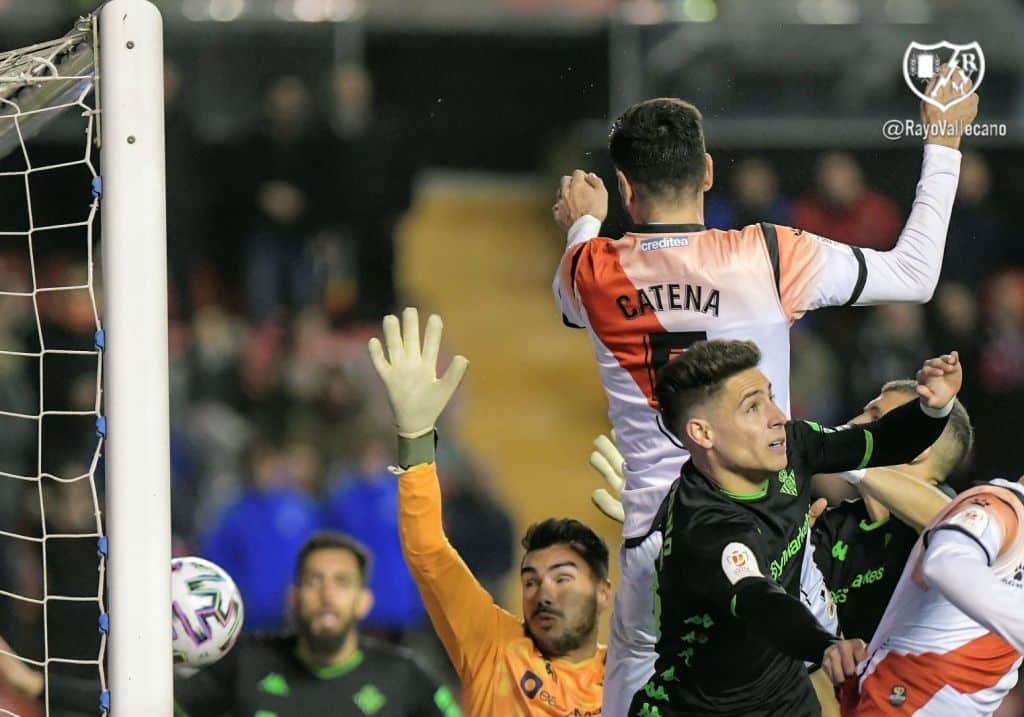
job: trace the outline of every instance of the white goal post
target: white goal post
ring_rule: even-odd
[[[31,301],[40,351],[0,345],[0,358],[38,361],[38,411],[31,412],[0,405],[0,419],[33,423],[37,449],[36,474],[4,467],[0,480],[34,486],[39,494],[40,536],[0,529],[2,538],[39,547],[42,571],[41,598],[32,587],[0,588],[0,597],[42,609],[43,659],[0,651],[44,672],[46,679],[45,711],[51,715],[50,676],[54,664],[87,665],[97,668],[97,708],[120,717],[169,717],[174,713],[171,611],[171,552],[167,287],[162,18],[149,0],[110,0],[62,38],[0,53],[0,159],[11,156],[0,176],[13,196],[22,187],[28,212],[22,225],[0,227],[6,251],[23,240],[32,275],[15,286],[0,285],[0,299]],[[43,465],[44,418],[54,415],[92,417],[98,430],[90,469],[82,475],[56,475]],[[40,317],[40,294],[88,290],[97,332],[93,351],[48,344]],[[47,543],[71,539],[98,540],[98,589],[94,595],[51,593],[47,580]],[[96,362],[96,395],[93,410],[46,404],[42,369],[48,356],[92,357]],[[99,625],[81,624],[82,631],[100,629],[99,654],[93,659],[50,652],[48,607],[78,602],[97,605]],[[33,181],[42,174],[75,168],[92,186],[87,220],[52,222],[42,196],[33,196]],[[46,485],[91,482],[96,530],[69,534],[47,531]],[[56,231],[78,232],[87,244],[87,282],[50,283],[36,271],[36,250],[43,252]],[[83,156],[39,165],[28,143],[59,115],[77,113],[86,126]],[[92,242],[97,211],[102,223],[102,302],[96,300]],[[101,452],[105,460],[105,531],[101,520],[95,476]],[[92,161],[98,138],[99,168]],[[1,705],[0,714],[15,715]]]
[[[102,198],[101,205],[105,335],[106,505],[109,545],[108,588],[110,617],[109,638],[110,701],[112,714],[125,717],[169,717],[173,711],[170,563],[171,554],[168,355],[162,18],[156,7],[146,0],[111,0],[99,12],[98,106],[100,110]]]

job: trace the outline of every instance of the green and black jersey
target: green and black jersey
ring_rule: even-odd
[[[861,639],[869,643],[879,623],[918,536],[918,532],[894,516],[873,523],[863,500],[850,500],[826,511],[816,522],[812,530],[814,559],[824,577],[838,611],[840,624],[844,637]]]
[[[663,546],[655,567],[655,616],[658,624],[657,659],[654,677],[632,698],[631,717],[660,717],[738,715],[749,717],[800,717],[820,714],[802,659],[819,659],[831,639],[799,601],[802,558],[808,541],[811,475],[871,466],[896,464],[910,460],[939,437],[946,421],[926,416],[916,401],[892,411],[875,423],[835,430],[807,422],[786,423],[787,466],[752,495],[729,494],[687,462],[660,511],[657,525],[663,535]]]
[[[256,637],[244,636],[222,660],[186,679],[175,678],[175,712],[177,716],[202,717],[369,717],[459,717],[461,713],[454,695],[431,676],[407,651],[361,636],[358,651],[344,663],[320,669],[305,664],[296,654],[296,639],[292,636]]]

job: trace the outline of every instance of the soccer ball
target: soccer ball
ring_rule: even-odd
[[[229,574],[214,563],[197,556],[172,559],[172,632],[174,663],[193,667],[199,667],[216,662],[232,648],[242,628],[244,617],[243,602],[238,589]]]

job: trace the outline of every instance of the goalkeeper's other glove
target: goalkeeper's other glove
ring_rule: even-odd
[[[385,386],[395,418],[399,436],[410,440],[432,432],[438,419],[464,376],[470,362],[460,354],[453,358],[447,370],[439,380],[436,375],[437,359],[443,326],[440,318],[434,314],[427,319],[422,348],[420,344],[418,312],[416,308],[407,308],[402,312],[401,328],[397,316],[386,315],[382,323],[387,359],[380,340],[376,337],[369,340],[368,348],[372,363]]]
[[[624,510],[619,497],[624,484],[623,470],[624,464],[624,458],[609,438],[601,434],[594,441],[595,450],[590,455],[589,464],[601,474],[610,489],[600,488],[593,491],[591,495],[591,499],[595,506],[606,516],[620,523],[624,523]]]

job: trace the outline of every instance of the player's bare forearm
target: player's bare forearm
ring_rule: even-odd
[[[950,501],[949,497],[934,487],[917,478],[892,468],[873,468],[866,471],[858,485],[866,499],[870,498],[879,502],[905,523],[920,532]]]

